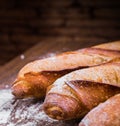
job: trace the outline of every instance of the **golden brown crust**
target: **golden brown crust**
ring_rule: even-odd
[[[12,89],[12,93],[18,98],[22,98],[31,97],[40,98],[44,97],[46,92],[46,88],[50,85],[58,78],[72,71],[82,68],[83,67],[79,67],[79,68],[72,69],[68,69],[59,71],[43,71],[39,73],[35,73],[31,72],[24,74],[24,78],[18,78],[14,83]]]
[[[120,94],[118,94],[114,96],[107,100],[106,102],[102,103],[98,106],[89,112],[83,119],[80,123],[79,126],[119,126],[120,124],[120,107],[119,109],[120,101]]]
[[[120,89],[117,87],[111,85],[111,86],[108,84],[96,82],[81,80],[73,80],[75,81],[66,82],[66,84],[72,88],[76,93],[78,97],[78,99],[79,99],[84,103],[84,107],[85,105],[87,109],[90,110],[101,102],[104,101],[115,94],[120,93]]]
[[[120,93],[120,63],[110,63],[106,64],[93,67],[83,69],[74,71],[56,80],[52,86],[48,88],[48,89],[45,102],[44,104],[46,108],[47,104],[52,105],[55,101],[56,105],[57,105],[61,104],[59,100],[55,99],[54,100],[55,94],[59,94],[63,96],[63,97],[66,96],[71,97],[76,100],[77,100],[80,106],[82,105],[84,109],[81,109],[84,111],[78,110],[82,113],[87,112],[97,105],[101,102],[105,101],[105,100],[114,95],[117,93]],[[70,115],[70,118],[78,118],[74,115]],[[52,95],[49,100],[49,98],[47,98],[52,92]],[[69,117],[64,118],[60,117],[64,120],[67,119],[69,119]],[[52,115],[52,112],[49,111],[49,114]],[[45,109],[45,112],[48,114],[47,110]],[[79,118],[80,117],[83,115],[79,114]],[[55,118],[56,118],[56,116],[52,116]],[[51,109],[47,107],[49,110]],[[67,111],[69,114],[69,110]],[[69,102],[68,100],[67,102]],[[69,105],[68,108],[69,109]],[[64,101],[64,98],[63,99]],[[64,105],[63,106],[64,108]],[[63,110],[64,112],[64,109]]]
[[[90,55],[91,54],[98,54],[104,56],[108,56],[116,58],[114,57],[120,57],[120,50],[111,50],[107,49],[95,48],[84,48],[86,49],[81,49],[80,52],[82,52],[82,53]]]
[[[73,118],[73,114],[75,118],[79,117],[79,113],[80,114],[84,115],[86,111],[82,111],[83,108],[85,110],[83,105],[81,104],[75,99],[71,97],[59,94],[55,93],[57,94],[53,94],[51,93],[47,96],[49,97],[46,97],[44,104],[44,110],[48,116],[54,119],[61,120],[66,120],[71,119]],[[59,105],[58,102],[55,101],[59,101]]]
[[[50,85],[57,79],[62,76],[72,71],[82,68],[90,66],[100,65],[101,64],[112,61],[113,59],[118,57],[120,56],[120,52],[118,51],[112,51],[103,49],[99,49],[87,48],[82,50],[76,51],[66,52],[56,56],[40,60],[37,60],[33,62],[29,63],[22,68],[18,74],[17,78],[12,87],[13,93],[17,98],[34,97],[40,97],[44,96],[47,88]],[[28,90],[27,88],[28,86]]]
[[[59,86],[59,82],[61,87],[62,86],[62,84],[63,86],[65,81],[80,80],[92,81],[94,82],[105,83],[120,87],[120,63],[107,63],[102,65],[101,65],[88,68],[77,70],[72,72],[68,74],[67,74],[59,79],[56,79],[58,80],[54,82],[54,85]]]
[[[112,96],[118,93],[120,93],[120,88],[106,84],[103,84],[95,82],[86,81],[76,80],[78,81],[65,82],[66,85],[64,87],[63,93],[61,93],[58,91],[57,93],[51,92],[48,91],[47,95],[44,102],[44,110],[48,116],[49,115],[52,118],[60,120],[67,120],[76,118],[80,118],[84,116],[87,113],[94,107],[98,105],[100,103],[106,100]],[[64,93],[66,89],[67,90],[72,94],[70,95],[68,95]],[[53,88],[53,87],[54,86],[50,87]],[[60,114],[61,113],[63,114]]]
[[[107,49],[112,50],[120,50],[120,41],[114,41],[116,42],[111,42],[98,45],[92,47],[95,48]]]
[[[113,51],[107,50],[95,49],[87,48],[80,51],[76,51],[68,53],[64,53],[60,55],[44,59],[40,60],[37,60],[33,62],[29,63],[23,67],[20,71],[18,75],[18,78],[21,78],[25,76],[23,75],[30,72],[39,73],[43,71],[60,71],[68,69],[72,69],[74,70],[76,68],[90,66],[96,65],[111,61],[111,60],[115,58],[120,57],[120,52],[118,51]]]

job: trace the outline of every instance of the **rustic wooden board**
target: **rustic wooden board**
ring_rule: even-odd
[[[41,42],[37,45],[33,47],[26,52],[20,56],[17,57],[10,62],[8,63],[4,66],[0,68],[0,126],[46,126],[77,126],[80,120],[81,119],[76,120],[64,121],[57,121],[49,118],[44,112],[42,108],[42,104],[44,100],[26,99],[20,100],[16,100],[12,94],[10,89],[11,85],[15,78],[19,70],[27,63],[33,60],[47,57],[52,56],[61,52],[67,51],[70,50],[74,50],[93,45],[100,43],[102,42],[97,42],[91,43],[83,41],[75,42],[71,40],[55,40],[51,39],[53,40],[48,40]]]

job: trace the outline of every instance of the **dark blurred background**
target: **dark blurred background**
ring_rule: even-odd
[[[73,42],[80,41],[87,42],[85,41],[92,42],[98,41],[101,42],[105,42],[112,41],[120,39],[120,0],[4,0],[0,2],[0,65],[3,65],[12,59],[16,56],[22,53],[34,45],[42,41],[48,42],[49,45],[49,40],[53,40],[58,39],[61,41],[68,41],[72,38]]]

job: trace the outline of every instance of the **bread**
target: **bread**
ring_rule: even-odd
[[[106,64],[88,68],[83,69],[74,71],[56,80],[52,85],[48,87],[48,89],[44,103],[44,112],[52,118],[60,120],[66,120],[83,117],[83,116],[100,103],[106,100],[112,96],[118,93],[120,93],[120,63],[106,63]]]
[[[114,41],[116,42],[112,42],[101,44],[94,46],[92,47],[95,48],[107,49],[112,50],[120,50],[120,41]]]
[[[114,96],[107,100],[106,102],[102,103],[90,111],[82,120],[79,125],[80,126],[120,126],[120,107],[119,109],[120,101],[120,94],[118,94]]]
[[[34,61],[26,65],[20,70],[16,79],[12,87],[12,92],[15,96],[17,98],[23,98],[30,97],[41,98],[45,96],[46,90],[48,86],[52,84],[55,80],[64,75],[78,69],[88,67],[102,64],[108,62],[112,61],[115,58],[120,56],[120,49],[117,47],[119,46],[120,48],[120,42],[116,43],[109,43],[118,46],[113,46],[115,47],[113,51],[110,47],[110,50],[106,49],[110,46],[108,42],[105,47],[108,47],[105,49],[99,49],[104,47],[102,45],[98,48],[99,47],[95,48],[96,47],[87,48],[75,51],[67,52],[61,54],[56,56],[39,60]]]

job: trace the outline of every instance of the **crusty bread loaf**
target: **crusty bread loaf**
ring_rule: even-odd
[[[55,80],[64,75],[72,71],[82,68],[98,65],[108,62],[112,61],[115,58],[120,57],[120,50],[115,50],[111,49],[111,50],[106,49],[94,48],[88,48],[79,50],[76,51],[66,52],[56,56],[44,59],[34,61],[30,63],[29,63],[22,68],[18,74],[17,78],[14,83],[12,87],[12,91],[14,95],[18,98],[22,98],[31,97],[40,98],[44,96],[45,96],[46,90],[48,86],[52,84]],[[118,44],[120,47],[120,42],[118,43],[114,43],[117,44],[116,49],[118,49]],[[105,45],[107,45],[106,47],[110,46],[109,45],[109,43]]]
[[[94,107],[98,105],[99,103],[104,101],[110,97],[120,92],[120,63],[106,63],[106,64],[88,68],[83,69],[74,71],[58,79],[49,87],[48,88],[47,94],[44,103],[44,111],[51,117],[55,119],[65,120],[69,119],[78,118],[82,117]]]
[[[118,94],[114,96],[107,100],[106,102],[102,103],[89,112],[82,120],[79,125],[80,126],[120,126],[120,107],[119,109],[120,103],[120,94]]]

